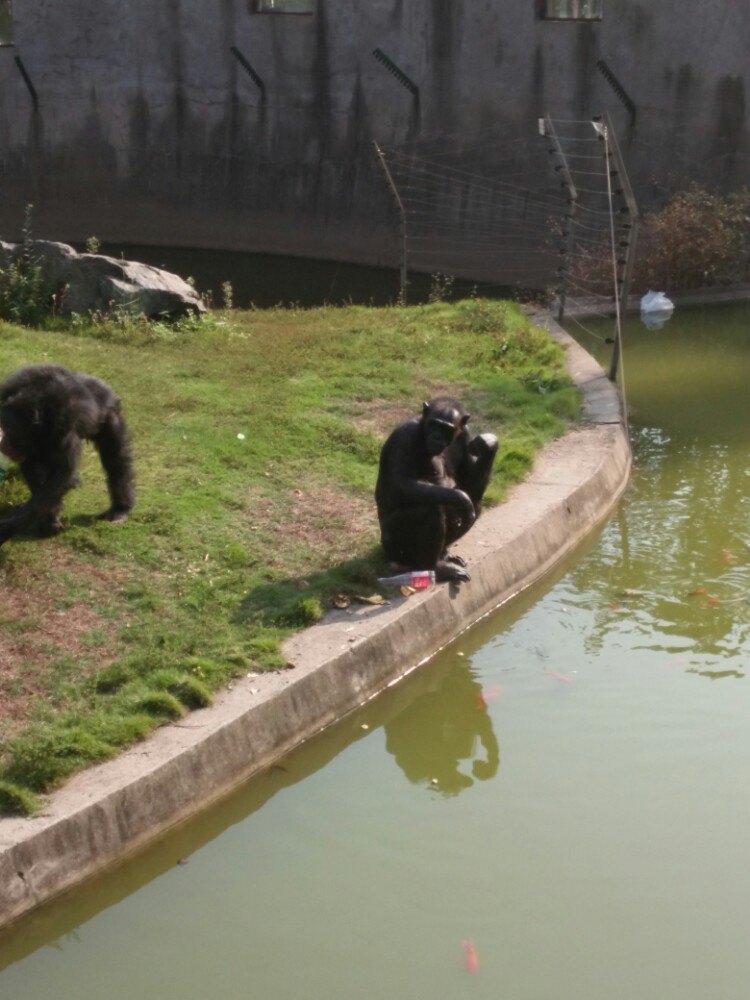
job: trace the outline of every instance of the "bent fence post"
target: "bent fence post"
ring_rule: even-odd
[[[552,141],[552,147],[548,152],[559,157],[560,163],[555,166],[555,171],[560,171],[563,177],[562,186],[567,188],[568,208],[563,217],[563,228],[562,232],[564,243],[560,253],[563,257],[562,269],[558,269],[562,277],[558,300],[559,304],[558,313],[558,322],[563,320],[567,295],[568,273],[571,265],[574,235],[574,230],[573,226],[578,199],[578,194],[574,184],[568,162],[562,149],[549,113],[543,119],[545,132],[545,136]]]
[[[622,210],[628,217],[628,238],[621,241],[627,252],[623,262],[618,261],[623,267],[620,283],[619,296],[620,314],[624,316],[627,306],[635,260],[639,223],[639,215],[637,203],[629,179],[609,114],[605,113],[603,117],[607,132],[608,140],[606,148],[609,155],[607,169],[612,180],[616,180],[619,186],[618,191],[626,204]],[[609,374],[610,380],[614,381],[617,375],[621,346],[619,334],[615,339]]]
[[[406,214],[404,206],[390,171],[383,151],[375,140],[372,145],[393,197],[399,217],[400,253],[400,298],[401,304],[405,305],[407,301],[407,288],[408,284],[407,273],[407,247]]]

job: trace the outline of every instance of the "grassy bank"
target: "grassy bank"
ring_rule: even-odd
[[[472,413],[474,429],[499,432],[502,446],[487,501],[494,502],[529,468],[536,450],[578,416],[578,396],[566,377],[561,352],[511,304],[473,300],[400,309],[333,308],[239,312],[186,331],[110,326],[40,331],[0,325],[1,377],[24,363],[53,362],[101,376],[120,393],[134,441],[139,501],[130,521],[118,527],[92,519],[108,502],[94,449],[86,448],[80,488],[68,496],[64,511],[66,531],[54,540],[13,539],[0,550],[0,811],[23,811],[31,806],[30,793],[44,792],[90,761],[105,759],[160,724],[211,700],[212,692],[239,672],[283,667],[278,645],[284,636],[317,620],[337,592],[372,593],[383,567],[372,495],[381,439],[398,421],[418,412],[422,399],[447,391],[461,397]],[[26,495],[18,477],[0,486],[0,514]]]

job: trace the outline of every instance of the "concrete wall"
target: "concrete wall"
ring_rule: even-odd
[[[515,121],[528,123],[548,109],[560,118],[585,118],[606,108],[613,114],[641,203],[663,199],[675,174],[732,187],[744,182],[748,157],[745,68],[750,47],[750,7],[730,0],[606,0],[602,22],[552,22],[539,19],[535,0],[317,0],[316,15],[255,14],[247,0],[14,0],[15,47],[0,49],[0,235],[16,237],[24,204],[33,201],[36,235],[76,240],[94,234],[103,240],[260,250],[390,264],[396,259],[392,207],[370,152],[371,137],[390,145],[427,135],[450,134],[449,144],[477,130]],[[636,126],[595,65],[604,57],[637,105]],[[371,54],[379,46],[420,88],[419,102]],[[229,49],[240,49],[264,83],[265,97]],[[37,92],[36,108],[14,58],[20,57]]]

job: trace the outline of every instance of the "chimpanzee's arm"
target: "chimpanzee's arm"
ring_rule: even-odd
[[[478,435],[472,439],[467,433],[466,437],[461,443],[463,453],[456,467],[456,477],[457,485],[469,495],[478,512],[491,476],[494,461],[498,450],[499,444],[497,437],[492,434],[484,434]]]
[[[0,521],[0,545],[15,534],[37,528],[42,534],[55,534],[60,528],[59,516],[64,495],[73,487],[81,446],[80,438],[71,433],[60,443],[57,450],[42,463],[27,459],[20,464],[21,472],[31,492],[31,498],[13,514]]]
[[[431,482],[429,478],[432,471],[431,459],[424,450],[419,448],[416,429],[407,425],[399,429],[403,434],[396,432],[388,443],[384,466],[391,500],[394,506],[447,505],[459,508],[461,516],[472,522],[475,515],[473,505],[467,493],[460,489]]]

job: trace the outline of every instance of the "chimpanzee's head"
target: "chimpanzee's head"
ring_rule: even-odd
[[[10,376],[0,387],[0,450],[11,459],[19,462],[29,458],[37,459],[58,449],[64,437],[72,428],[82,405],[78,396],[67,385],[63,370],[53,366],[37,365],[22,369]]]
[[[437,455],[449,446],[468,422],[470,418],[461,403],[451,397],[439,397],[423,404],[422,421],[426,449],[430,455]]]
[[[0,451],[10,459],[18,462],[22,461],[26,454],[30,427],[28,408],[11,399],[0,404]]]

